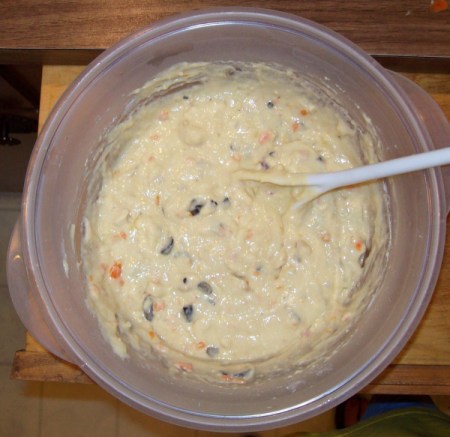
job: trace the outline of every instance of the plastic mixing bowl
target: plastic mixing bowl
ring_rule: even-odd
[[[79,226],[85,200],[84,194],[102,133],[115,122],[126,106],[131,92],[171,65],[183,61],[237,60],[276,62],[292,68],[334,91],[354,119],[364,126],[363,112],[371,119],[383,144],[382,157],[387,159],[444,146],[450,137],[449,123],[436,104],[416,85],[386,70],[357,47],[332,31],[298,17],[266,10],[244,8],[201,11],[177,16],[148,27],[120,42],[92,62],[60,99],[43,128],[32,155],[26,179],[21,216],[12,236],[8,259],[8,283],[15,307],[26,327],[44,346],[57,355],[80,366],[94,381],[125,402],[142,411],[162,419],[195,428],[235,431],[271,428],[306,419],[338,404],[365,386],[390,363],[403,347],[419,322],[432,294],[441,264],[449,199],[447,170],[434,169],[392,178],[388,182],[392,243],[386,271],[367,311],[345,343],[332,357],[297,375],[276,376],[258,385],[219,387],[171,375],[164,367],[152,362],[147,370],[132,359],[125,361],[115,355],[101,334],[96,320],[86,307],[83,277],[79,262]]]

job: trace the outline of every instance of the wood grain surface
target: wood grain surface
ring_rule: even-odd
[[[447,224],[447,236],[443,263],[438,283],[431,302],[421,323],[409,342],[392,364],[363,391],[368,393],[407,394],[450,394],[450,223],[448,219]],[[32,337],[28,335],[25,349],[16,353],[12,374],[12,378],[53,381],[81,382],[86,383],[91,381],[80,369],[53,356],[40,346]],[[43,71],[40,122],[41,126],[55,102],[70,82],[83,70],[83,66],[45,66]],[[450,121],[450,74],[407,73],[406,75],[430,93],[441,106]]]
[[[450,57],[450,11],[432,12],[430,8],[430,0],[409,0],[404,1],[384,0],[267,0],[253,1],[225,0],[221,1],[209,0],[77,0],[1,0],[0,5],[0,52],[16,58],[19,50],[26,50],[30,57],[33,50],[55,51],[79,49],[103,50],[130,33],[163,18],[179,13],[205,8],[238,6],[268,8],[298,15],[325,25],[345,36],[373,55],[441,57]]]

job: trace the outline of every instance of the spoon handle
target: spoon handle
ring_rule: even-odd
[[[331,173],[319,173],[315,174],[301,175],[299,179],[300,185],[311,185],[319,187],[324,191],[339,187],[351,185],[372,180],[406,173],[425,169],[443,165],[450,164],[450,147],[407,156],[377,163]],[[293,177],[288,177],[290,186],[296,185]]]
[[[275,169],[267,171],[241,170],[234,173],[240,179],[247,180],[251,180],[263,183],[269,183],[282,186],[292,186],[315,187],[318,192],[323,192],[331,190],[335,188],[347,186],[382,178],[430,168],[443,165],[450,164],[450,147],[407,156],[377,163],[339,171],[319,173],[289,173]]]

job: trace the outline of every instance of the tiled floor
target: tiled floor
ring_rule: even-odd
[[[6,281],[5,262],[7,247],[11,231],[19,213],[20,205],[20,194],[0,193],[0,281],[0,437],[92,437],[133,437],[150,436],[167,437],[190,436],[203,437],[226,436],[232,434],[222,434],[189,430],[165,423],[142,414],[123,404],[100,388],[94,385],[30,382],[9,379],[12,361],[15,351],[24,347],[25,331],[11,304]],[[324,431],[334,428],[334,411],[330,412],[300,424],[280,429],[254,433],[262,437],[277,437],[296,431]]]

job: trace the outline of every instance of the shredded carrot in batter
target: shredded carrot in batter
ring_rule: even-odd
[[[165,307],[165,306],[164,302],[155,302],[153,306],[154,310],[156,311],[160,311],[164,309]]]
[[[116,261],[110,269],[109,271],[110,277],[114,279],[118,279],[121,277],[122,271],[122,265],[120,262]]]
[[[190,363],[178,362],[180,363],[176,363],[175,366],[177,369],[186,372],[192,372],[193,369],[193,365]]]
[[[260,144],[263,144],[269,141],[273,138],[273,136],[272,132],[268,131],[264,131],[266,132],[262,132],[259,137],[258,140]]]
[[[206,346],[205,342],[201,341],[197,343],[196,346],[197,349],[204,349]]]
[[[361,240],[357,240],[354,245],[356,250],[358,251],[362,251],[364,246],[363,242]]]

